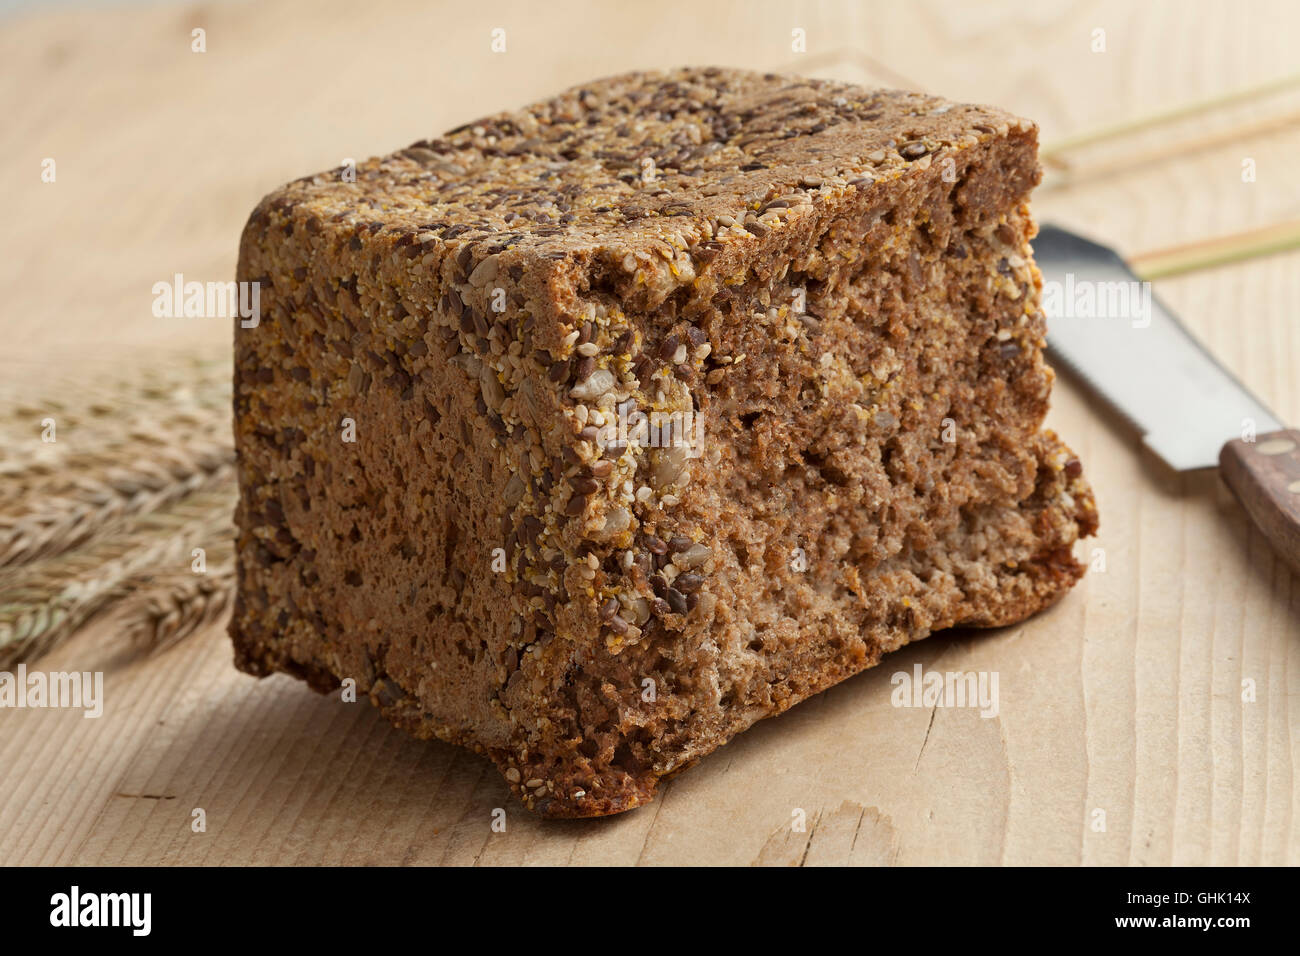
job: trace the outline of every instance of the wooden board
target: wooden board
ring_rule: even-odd
[[[0,863],[307,863],[1300,864],[1300,581],[1275,558],[1214,474],[1172,477],[1139,453],[1136,439],[1069,380],[1060,381],[1050,421],[1078,451],[1098,492],[1105,566],[1050,612],[1009,630],[936,636],[744,735],[671,784],[653,806],[610,820],[560,824],[529,818],[485,761],[446,745],[416,742],[388,727],[369,706],[316,695],[287,677],[257,681],[236,672],[220,627],[146,661],[122,652],[112,619],[97,621],[36,665],[43,670],[104,669],[108,705],[97,721],[70,710],[0,710]],[[230,342],[225,320],[153,318],[150,287],[178,272],[201,280],[231,277],[240,227],[258,197],[289,178],[399,146],[481,114],[624,68],[711,62],[918,87],[958,99],[996,103],[1040,121],[1045,141],[1277,77],[1292,70],[1300,8],[1288,3],[698,3],[324,3],[133,4],[24,13],[0,21],[0,56],[12,81],[1,88],[0,169],[10,210],[0,258],[4,340],[0,376],[36,391],[51,368],[105,371],[133,357],[163,363],[188,352],[222,356]],[[1299,128],[1292,126],[1041,191],[1037,212],[1134,252],[1300,217]],[[1282,418],[1300,423],[1300,256],[1289,254],[1159,282],[1157,291]],[[969,709],[892,708],[890,675],[920,663],[927,669],[998,672],[1001,708],[994,720]],[[1089,150],[1107,160],[1298,107],[1285,96]],[[190,52],[192,28],[206,29],[207,53]],[[491,28],[506,29],[506,53],[490,52]],[[56,158],[57,182],[40,182],[42,158]],[[806,30],[807,53],[791,50],[793,29]],[[193,809],[206,811],[207,832],[191,832]],[[1241,181],[1244,158],[1255,159],[1257,181]],[[489,827],[496,807],[507,812],[504,834]],[[1094,29],[1105,29],[1106,52],[1092,52]]]

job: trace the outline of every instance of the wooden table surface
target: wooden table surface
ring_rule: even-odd
[[[368,706],[317,695],[284,676],[259,681],[235,672],[221,626],[147,659],[124,653],[110,617],[93,623],[33,667],[105,671],[107,707],[99,720],[66,710],[0,710],[0,862],[171,864],[847,863],[1300,864],[1300,583],[1274,555],[1214,474],[1173,477],[1138,452],[1138,441],[1071,381],[1061,378],[1050,419],[1084,460],[1101,508],[1104,564],[1052,611],[1004,631],[936,636],[744,735],[672,783],[651,807],[601,822],[538,822],[517,806],[488,762],[444,744],[417,742],[392,729]],[[286,179],[394,148],[479,115],[622,69],[710,62],[920,88],[961,100],[994,103],[1040,121],[1045,142],[1281,77],[1294,69],[1300,7],[1287,2],[905,3],[366,3],[113,4],[22,13],[0,20],[0,58],[10,81],[0,88],[0,172],[10,207],[0,260],[4,393],[40,400],[55,378],[228,352],[226,320],[154,318],[151,285],[178,272],[199,280],[231,278],[241,224],[259,197]],[[1039,191],[1037,214],[1108,240],[1129,254],[1300,217],[1299,128],[1294,122],[1187,150],[1177,143],[1298,110],[1294,93],[1095,146],[1081,154],[1092,163],[1137,162]],[[1156,291],[1283,418],[1300,423],[1300,255],[1286,254],[1157,282]],[[986,720],[970,709],[892,708],[890,674],[920,663],[928,669],[999,672],[1001,714]],[[40,182],[44,157],[57,160],[57,182]],[[206,30],[206,53],[190,52],[193,28]],[[506,52],[490,51],[492,28],[505,29]],[[507,810],[504,834],[489,827],[495,807]],[[793,29],[806,30],[807,52],[792,50]],[[191,831],[194,809],[205,810],[207,832]],[[1256,181],[1242,182],[1243,159],[1254,159]],[[796,809],[808,816],[804,833],[791,829]]]

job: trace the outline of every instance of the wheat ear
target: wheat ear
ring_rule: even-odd
[[[208,568],[205,574],[184,571],[150,575],[128,583],[136,589],[122,603],[122,619],[124,630],[133,647],[150,652],[162,651],[225,616],[233,602],[236,576],[234,563],[233,559]]]
[[[52,494],[32,493],[6,513],[0,513],[0,568],[29,563],[70,551],[94,537],[121,526],[125,518],[160,510],[201,490],[233,486],[233,448],[219,443],[209,443],[195,447],[180,446],[153,460],[141,459],[77,477],[73,486]]]
[[[225,488],[185,498],[162,510],[137,516],[127,527],[57,557],[0,572],[0,668],[42,654],[58,644],[105,606],[129,593],[137,576],[151,571],[171,570],[188,566],[192,549],[228,546],[234,502],[233,489]]]

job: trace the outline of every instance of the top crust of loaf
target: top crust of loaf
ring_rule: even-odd
[[[375,240],[402,246],[418,244],[424,254],[452,249],[475,266],[474,284],[491,282],[505,252],[510,265],[554,270],[562,281],[549,283],[554,299],[564,304],[563,280],[574,264],[621,273],[611,284],[635,293],[634,308],[651,309],[682,286],[691,286],[702,302],[717,289],[706,265],[726,249],[733,261],[760,248],[771,228],[793,225],[811,212],[816,198],[895,179],[983,141],[1012,134],[1036,135],[1035,125],[1003,111],[906,91],[866,88],[839,82],[719,68],[685,68],[667,72],[634,72],[588,83],[525,108],[493,115],[357,166],[353,183],[342,168],[292,182],[263,200],[263,207],[311,221],[322,231],[354,235],[360,225]],[[1026,194],[1033,181],[1008,185]]]

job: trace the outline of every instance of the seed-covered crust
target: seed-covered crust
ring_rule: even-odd
[[[1095,528],[1095,509],[1077,459],[1041,425],[1050,389],[1026,196],[1039,177],[1034,126],[999,111],[913,94],[728,69],[619,76],[422,141],[393,155],[291,183],[261,202],[244,231],[238,278],[262,283],[262,324],[236,332],[236,439],[240,457],[240,594],[231,627],[239,665],[252,673],[296,672],[324,690],[349,677],[399,725],[488,753],[527,806],[555,816],[601,815],[639,805],[668,777],[750,725],[876,662],[882,653],[946,626],[1010,624],[1057,599],[1082,573],[1070,546]]]

